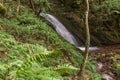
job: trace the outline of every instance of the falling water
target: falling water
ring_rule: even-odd
[[[55,29],[59,34],[60,35],[66,40],[77,47],[79,49],[83,51],[85,51],[85,47],[79,47],[78,44],[77,40],[75,38],[66,28],[59,20],[52,15],[50,14],[46,14],[42,12],[41,11],[40,16],[42,16],[43,17],[52,24]],[[99,49],[96,47],[90,47],[89,50],[91,51]]]
[[[71,34],[65,27],[65,26],[54,17],[52,15],[48,14],[41,13],[40,15],[44,17],[45,17],[46,20],[50,22],[58,33],[66,40],[75,45],[78,45],[78,43],[74,37],[72,34],[71,36]]]

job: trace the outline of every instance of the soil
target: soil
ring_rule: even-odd
[[[96,51],[92,52],[91,51],[92,60],[95,60],[96,61],[98,66],[97,65],[97,70],[98,74],[102,75],[106,74],[110,76],[106,76],[108,77],[103,79],[104,80],[120,80],[120,76],[117,76],[116,71],[114,71],[115,65],[114,63],[119,62],[120,62],[120,45],[111,45],[109,46],[104,46],[100,47],[100,49]]]

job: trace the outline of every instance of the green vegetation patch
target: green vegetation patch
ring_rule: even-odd
[[[21,5],[21,12],[19,17],[15,18],[13,16],[15,13],[15,9],[16,5],[11,5],[11,8],[8,8],[8,10],[10,14],[8,15],[7,13],[7,18],[4,18],[6,17],[0,19],[0,25],[1,25],[3,29],[0,32],[0,80],[4,79],[9,80],[7,79],[24,80],[62,80],[65,78],[69,79],[67,77],[74,73],[78,70],[75,66],[79,66],[81,63],[83,58],[79,51],[72,45],[60,37],[47,23],[40,18],[38,18],[31,12],[28,11],[30,10],[26,7]],[[15,2],[13,1],[14,3],[9,3],[9,5],[11,4],[15,4]],[[70,60],[67,59],[67,57],[70,57]],[[68,75],[64,76],[62,76],[66,74]],[[9,6],[6,3],[7,7]],[[64,55],[67,54],[67,56]]]

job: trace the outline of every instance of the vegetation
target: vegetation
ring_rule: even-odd
[[[93,0],[95,1],[91,0],[89,1],[90,5],[89,20],[90,29],[91,37],[91,43],[94,45],[106,45],[119,44],[120,42],[120,38],[119,29],[118,29],[120,25],[117,23],[120,23],[120,21],[118,17],[120,16],[119,13],[120,1],[118,0]],[[70,31],[77,37],[79,42],[81,45],[85,45],[85,23],[84,25],[85,18],[84,13],[86,9],[85,6],[85,0],[75,0],[80,2],[79,3],[79,4],[73,1],[74,0],[69,0],[69,3],[67,0],[63,0],[63,2],[58,1],[60,0],[55,0],[53,1],[57,4],[52,7],[53,9],[52,13],[54,13],[60,20],[61,18],[61,22],[63,22]],[[61,17],[64,16],[66,17]],[[60,4],[62,5],[59,5]]]
[[[6,9],[3,5],[3,4],[0,3],[0,17],[4,16],[6,13]]]
[[[64,13],[67,13],[67,10],[71,15],[71,11],[76,13],[79,14],[78,10],[83,10],[81,15],[80,15],[76,17],[81,18],[82,16],[83,23],[82,23],[78,25],[83,26],[84,21],[85,17],[84,19],[85,4],[80,4],[84,1],[82,0],[75,0],[73,3],[73,0],[67,1],[69,0],[53,0],[53,2],[48,0],[3,0],[0,4],[0,80],[72,80],[76,79],[77,76],[78,78],[78,73],[80,70],[81,65],[84,58],[84,54],[76,48],[76,47],[65,40],[50,27],[52,26],[48,23],[41,17],[39,15],[40,12],[50,12],[56,15],[60,14],[61,13],[55,9],[57,9]],[[119,21],[116,16],[119,16],[120,12],[119,7],[120,7],[119,2],[119,0],[115,0],[105,1],[99,0],[100,2],[99,6],[96,7],[97,3],[98,2],[93,2],[96,4],[92,5],[91,4],[94,3],[90,0],[90,17],[89,23],[90,25],[90,29],[94,29],[91,26],[91,25],[96,26],[94,27],[99,28],[97,23],[100,21],[103,21],[103,17],[105,16],[104,11],[108,12],[107,16],[110,17],[106,20],[114,21],[114,23],[117,23],[113,20]],[[98,74],[100,73],[96,70],[97,68],[97,59],[101,58],[101,55],[92,54],[89,56],[89,60],[86,63],[85,72],[85,76],[86,80],[100,80],[103,78],[103,74]],[[108,37],[106,41],[105,39],[105,35],[103,35],[103,38],[100,36],[101,39],[97,38],[92,33],[92,41],[93,39],[97,41],[97,43],[101,44],[102,40],[105,40],[105,42],[109,40],[113,43],[114,42],[115,44],[119,43],[120,38],[119,29],[115,27],[115,29],[112,23],[112,27],[108,28],[114,33],[107,33],[104,31],[100,31],[99,30],[98,35],[105,33],[109,36]],[[105,60],[109,59],[113,61],[113,64],[111,69],[115,74],[115,79],[119,79],[120,75],[119,51],[113,55],[105,57]],[[91,16],[92,14],[92,10],[95,10],[93,11],[97,17],[95,22],[93,22],[93,20]],[[90,30],[97,34],[98,29],[94,30]],[[103,11],[99,14],[96,12],[101,10]],[[75,29],[81,28],[83,32],[84,28],[79,27]],[[83,36],[85,37],[84,34],[86,33],[82,32]],[[72,20],[80,20],[75,18]],[[103,28],[108,29],[104,25]],[[60,6],[62,6],[63,11],[62,11]],[[116,25],[114,26],[118,25],[119,28],[119,24],[114,24]],[[61,5],[58,5],[59,1]],[[69,21],[73,24],[74,22]],[[58,3],[53,3],[57,1]],[[102,17],[102,19],[98,18]]]

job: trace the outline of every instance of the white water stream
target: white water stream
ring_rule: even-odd
[[[85,47],[82,47],[78,46],[78,43],[74,36],[70,33],[62,23],[56,18],[52,15],[50,14],[46,14],[42,12],[41,11],[40,16],[44,17],[47,21],[51,23],[56,31],[58,31],[56,32],[60,35],[66,40],[77,47],[79,49],[83,51],[85,51]],[[89,50],[92,51],[99,49],[98,47],[89,47]]]

